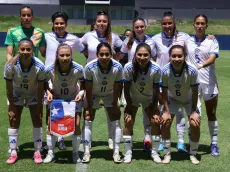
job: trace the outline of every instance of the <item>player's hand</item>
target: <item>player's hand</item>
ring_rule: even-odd
[[[47,100],[48,102],[52,102],[53,98],[53,96],[49,91],[47,94]]]
[[[133,126],[134,122],[132,115],[125,113],[124,118],[125,126],[129,127],[128,126],[130,127]]]
[[[160,124],[161,123],[161,119],[160,115],[153,115],[151,118],[151,122],[154,124]]]
[[[216,39],[215,35],[209,34],[208,33],[208,38],[209,40],[213,40]]]
[[[170,116],[169,112],[164,112],[162,116],[161,124],[162,123],[164,125],[169,125],[170,124],[172,119],[171,118],[171,114]]]
[[[77,94],[76,98],[75,96],[75,102],[79,103],[82,99],[83,97],[84,96],[80,94]]]
[[[200,125],[201,119],[200,121],[200,116],[195,112],[193,112],[190,117],[189,120],[191,121],[192,120],[198,128]]]
[[[9,111],[8,112],[9,118],[11,121],[14,117],[15,119],[16,114],[15,116],[15,110],[14,106],[9,105]]]

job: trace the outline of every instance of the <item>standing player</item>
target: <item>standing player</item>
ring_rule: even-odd
[[[171,154],[170,156],[171,148],[171,142],[170,137],[171,139],[170,129],[172,122],[173,118],[177,113],[179,109],[184,109],[188,116],[191,129],[190,146],[190,159],[193,164],[199,164],[199,162],[196,158],[196,153],[198,149],[199,144],[200,132],[200,116],[197,112],[198,88],[199,83],[197,82],[198,70],[189,63],[185,62],[186,53],[184,47],[180,45],[173,45],[169,50],[170,62],[162,70],[162,99],[164,107],[164,111],[162,117],[162,127],[161,131],[164,150],[165,156],[161,163],[170,163],[171,159]],[[154,141],[158,143],[160,138]]]
[[[9,101],[9,106],[8,112],[10,124],[10,128],[8,129],[8,133],[11,152],[9,159],[5,162],[8,164],[12,164],[16,162],[18,158],[16,150],[17,146],[18,138],[18,133],[22,111],[24,106],[29,108],[33,125],[33,133],[35,153],[34,154],[34,163],[39,164],[43,162],[41,157],[40,150],[42,146],[42,115],[41,117],[42,109],[42,100],[44,92],[44,87],[45,75],[44,66],[42,62],[37,58],[33,56],[33,42],[28,38],[24,38],[19,41],[18,46],[18,51],[19,55],[9,60],[5,66],[4,77],[6,81],[6,87],[7,97]]]
[[[84,78],[83,73],[84,71],[82,66],[73,61],[72,56],[72,47],[67,44],[59,44],[56,55],[56,59],[55,64],[51,65],[50,67],[46,68],[47,78],[47,82],[49,79],[53,86],[47,90],[47,99],[50,103],[53,99],[74,100],[77,102],[76,106],[77,106],[76,110],[75,119],[75,131],[72,137],[73,154],[73,162],[81,162],[78,153],[78,149],[80,144],[81,138],[80,123],[82,100],[84,92],[83,88],[83,84]],[[54,152],[56,137],[51,135],[49,131],[47,134],[47,139],[48,153],[46,157],[43,162],[47,163],[51,162],[54,158]],[[80,81],[80,87],[81,91],[79,93],[78,81]]]
[[[219,156],[219,152],[217,144],[218,128],[218,124],[216,116],[216,112],[218,100],[218,86],[215,71],[215,63],[214,65],[216,59],[219,55],[219,45],[216,39],[211,40],[205,35],[205,31],[208,26],[208,18],[204,15],[197,15],[194,20],[194,24],[193,24],[196,34],[188,40],[187,44],[189,61],[196,66],[199,71],[198,76],[200,81],[199,94],[200,101],[202,96],[205,104],[208,121],[209,130],[211,138],[211,151],[213,156]]]
[[[176,45],[180,45],[184,46],[186,41],[190,36],[187,34],[183,32],[178,32],[176,29],[176,25],[174,15],[170,12],[165,12],[161,21],[162,31],[162,32],[152,37],[153,41],[153,52],[157,53],[153,55],[156,59],[156,63],[161,67],[161,70],[170,60],[170,58],[168,52],[171,46]],[[181,152],[186,152],[186,148],[184,144],[184,140],[185,120],[183,112],[182,113],[181,111],[177,113],[176,117],[176,125],[178,137],[177,149]],[[161,143],[159,149],[161,152],[163,149],[163,147]]]
[[[130,37],[124,41],[122,45],[120,54],[119,59],[123,59],[127,54],[128,56],[128,62],[131,62],[134,57],[135,51],[136,51],[136,47],[141,43],[145,42],[146,43],[152,47],[153,47],[153,42],[151,38],[147,35],[146,36],[145,32],[147,28],[145,21],[143,18],[137,18],[133,20],[133,22],[132,31]],[[151,124],[148,117],[145,113],[145,111],[142,107],[143,116],[144,130],[145,135],[144,144],[144,149],[147,151],[152,151],[150,150],[151,146]],[[156,53],[152,53],[150,54],[154,54]]]
[[[132,134],[133,126],[135,122],[135,119],[139,104],[141,104],[145,112],[149,119],[152,123],[151,122],[152,131],[151,129],[153,149],[155,146],[155,137],[160,135],[160,113],[158,109],[158,102],[159,84],[161,75],[161,71],[159,66],[154,62],[150,60],[152,56],[151,55],[151,49],[149,45],[145,43],[141,43],[137,45],[137,46],[133,61],[126,64],[124,68],[124,89],[125,97],[127,102],[127,106],[125,108],[124,125],[124,137],[123,135],[126,151],[126,153],[123,162],[126,163],[131,163],[132,157]],[[152,151],[152,157],[154,161],[158,162],[162,161],[161,160],[158,155],[159,154],[154,154],[154,148]]]
[[[66,29],[67,29],[68,15],[64,12],[57,12],[52,15],[51,19],[53,23],[52,30],[53,32],[46,33],[45,35],[46,43],[47,43],[46,54],[45,66],[46,68],[54,64],[56,57],[56,50],[60,43],[64,43],[69,45],[72,49],[81,52],[83,52],[85,49],[84,45],[80,42],[80,39],[76,36],[67,32]],[[62,137],[58,137],[58,148],[61,150],[65,150],[66,148],[65,143],[64,145],[64,140]],[[48,112],[46,112],[46,117],[48,117]],[[48,111],[48,106],[46,108]],[[47,104],[47,102],[44,103]],[[48,118],[45,119],[48,120]]]
[[[96,18],[95,27],[96,25],[96,30],[89,32],[85,33],[83,37],[82,36],[81,41],[87,48],[87,49],[84,53],[87,58],[87,63],[88,63],[97,58],[96,52],[98,44],[99,44],[102,42],[104,42],[109,43],[112,49],[113,55],[115,52],[115,48],[119,48],[118,49],[122,46],[122,41],[117,34],[113,33],[111,30],[111,21],[109,15],[104,11],[98,11]],[[108,114],[105,110],[106,116],[107,114],[108,130],[108,140],[109,148],[112,149],[113,147],[112,139],[112,135],[111,124],[108,115]]]
[[[118,103],[118,99],[122,80],[122,67],[120,63],[112,59],[112,49],[109,43],[100,43],[97,47],[96,53],[99,59],[96,59],[87,64],[85,68],[86,90],[85,112],[84,116],[85,120],[84,135],[84,154],[82,162],[89,162],[91,157],[90,152],[90,147],[92,131],[92,124],[95,117],[95,113],[99,106],[99,101],[102,99],[110,120],[111,124],[113,144],[113,158],[115,163],[120,163],[121,159],[119,153],[119,148],[120,144],[121,134],[120,118],[121,114]]]
[[[28,6],[23,6],[20,10],[20,15],[21,25],[9,29],[5,40],[5,44],[7,47],[7,61],[8,61],[14,57],[18,52],[19,41],[23,38],[29,38],[32,40],[34,47],[33,51],[35,57],[38,57],[38,50],[44,58],[45,56],[46,43],[45,41],[44,32],[39,28],[32,26],[32,22],[34,17],[32,8]]]

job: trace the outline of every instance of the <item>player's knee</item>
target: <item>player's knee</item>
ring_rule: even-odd
[[[199,128],[201,126],[194,121],[195,120],[190,120],[190,122],[189,123],[191,128]]]

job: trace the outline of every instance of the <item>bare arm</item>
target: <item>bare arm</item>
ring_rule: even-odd
[[[202,68],[207,67],[215,62],[215,60],[217,56],[216,54],[210,54],[208,59],[202,64],[197,66],[197,68],[198,70]]]
[[[124,95],[127,103],[127,107],[128,106],[132,105],[132,99],[130,95],[130,91],[129,91],[131,86],[131,82],[125,82],[124,85]]]
[[[44,47],[40,47],[39,50],[43,58],[44,57],[46,56],[46,46],[42,46]]]
[[[6,90],[7,96],[9,103],[9,108],[12,109],[14,105],[14,101],[13,90],[13,81],[7,81],[6,79]]]
[[[7,46],[7,57],[6,58],[7,62],[13,58],[13,46],[9,46],[11,45]]]
[[[119,82],[120,83],[115,83],[113,87],[113,106],[117,106],[118,99],[120,94],[121,87],[121,83]]]

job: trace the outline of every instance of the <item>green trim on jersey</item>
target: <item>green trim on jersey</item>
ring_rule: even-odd
[[[5,45],[8,46],[13,46],[13,56],[15,56],[17,54],[18,50],[18,45],[19,41],[23,38],[29,37],[32,41],[34,45],[34,56],[37,57],[38,57],[39,48],[45,46],[46,44],[44,33],[40,28],[35,27],[31,26],[33,27],[29,28],[30,29],[24,28],[20,25],[19,26],[12,28],[8,30],[7,35],[5,41]]]

